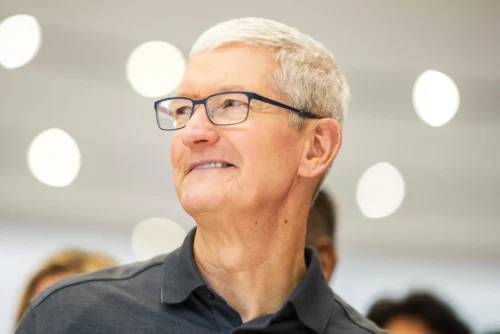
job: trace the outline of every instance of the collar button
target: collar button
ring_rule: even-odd
[[[205,298],[211,300],[215,298],[213,293],[212,292],[211,293],[208,289],[204,291],[203,294]]]

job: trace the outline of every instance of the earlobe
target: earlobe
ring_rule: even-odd
[[[304,146],[302,161],[299,171],[300,175],[304,177],[315,177],[322,174],[327,170],[338,153],[342,140],[342,131],[340,126],[335,120],[327,118],[328,119],[322,119],[312,124],[308,140]]]

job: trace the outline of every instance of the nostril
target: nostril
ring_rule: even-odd
[[[196,140],[192,143],[198,144],[210,142],[206,139],[199,139],[197,140]]]

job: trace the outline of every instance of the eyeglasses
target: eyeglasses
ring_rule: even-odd
[[[250,109],[250,104],[252,100],[257,100],[279,107],[283,108],[307,118],[314,119],[322,118],[315,114],[297,109],[274,100],[267,98],[255,93],[237,91],[239,92],[226,92],[211,95],[204,99],[200,100],[196,100],[185,97],[172,97],[156,101],[154,104],[157,122],[160,129],[170,131],[184,128],[196,110],[196,105],[204,105],[208,118],[213,124],[223,126],[239,124],[245,121],[248,117]]]

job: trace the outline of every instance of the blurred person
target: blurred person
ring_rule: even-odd
[[[383,299],[375,303],[368,312],[368,318],[375,322],[379,326],[386,329],[392,334],[469,334],[471,332],[467,325],[459,318],[449,305],[432,294],[427,292],[412,292],[405,298],[401,300]]]
[[[183,79],[173,97],[155,101],[156,120],[161,130],[172,131],[171,150],[174,184],[181,205],[197,224],[185,238],[183,245],[173,252],[153,259],[58,283],[35,298],[17,330],[17,334],[106,333],[326,333],[363,334],[383,332],[333,293],[324,277],[319,257],[313,248],[305,247],[307,218],[312,201],[340,149],[342,138],[341,125],[347,104],[348,90],[343,76],[332,55],[323,45],[293,28],[274,21],[256,18],[245,18],[223,22],[204,32],[193,45]]]
[[[113,258],[105,254],[96,252],[92,252],[79,249],[65,249],[57,252],[50,256],[45,262],[32,276],[28,282],[23,292],[16,319],[16,323],[19,323],[23,315],[28,308],[31,300],[41,292],[58,281],[70,276],[83,273],[91,273],[99,270],[117,266],[118,264]]]
[[[335,236],[337,220],[337,211],[335,203],[331,196],[324,190],[320,190],[310,210],[307,222],[306,244],[315,248],[319,256],[324,276],[327,281],[330,281],[337,264],[337,253],[335,243]]]

